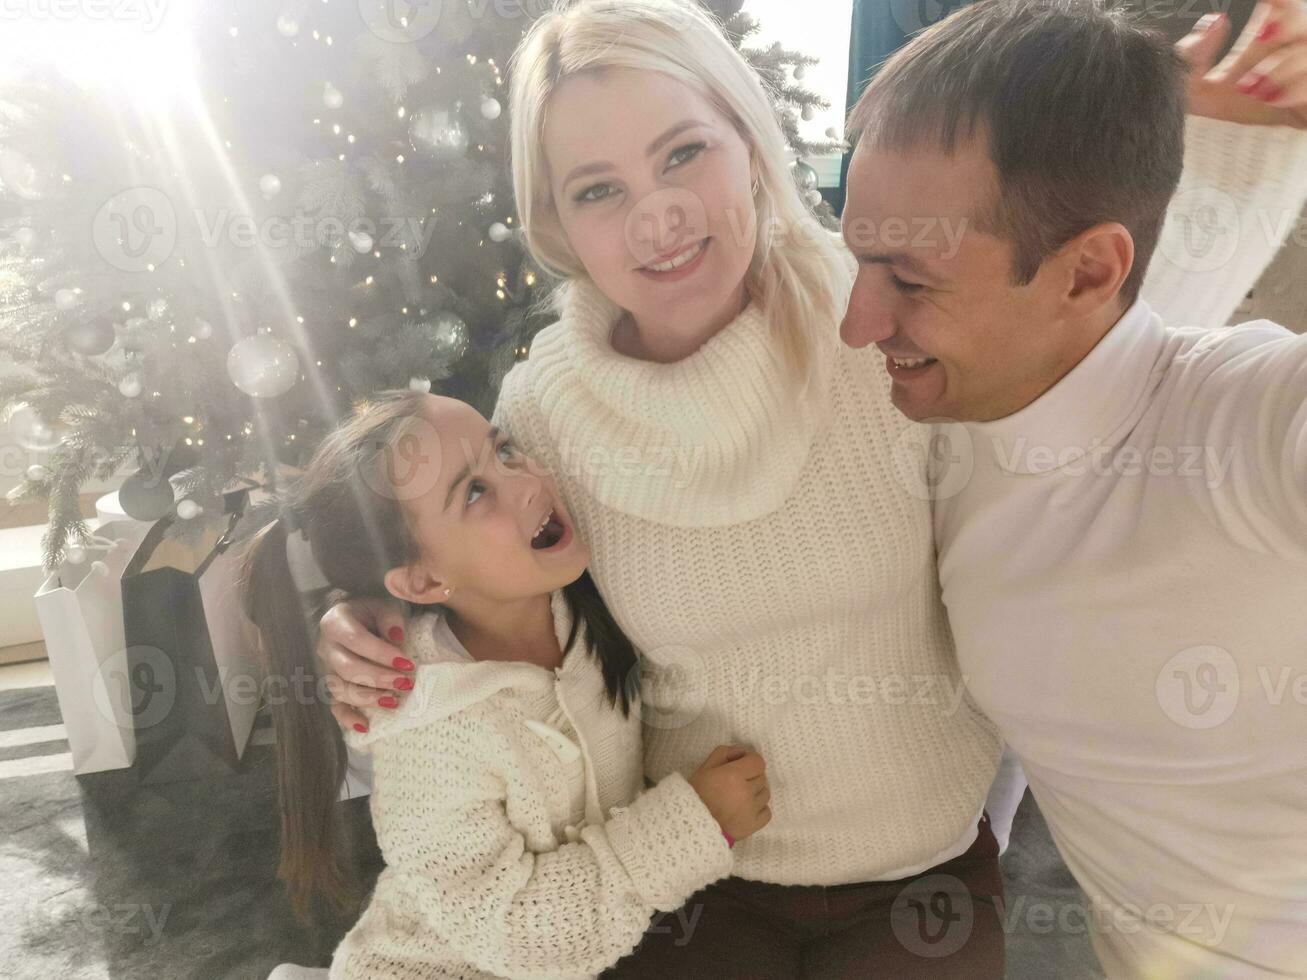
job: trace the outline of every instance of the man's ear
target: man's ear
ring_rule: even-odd
[[[1068,319],[1088,317],[1110,303],[1118,302],[1120,292],[1134,265],[1134,243],[1129,231],[1118,222],[1104,222],[1085,230],[1065,245],[1061,251],[1065,264],[1066,286],[1062,301],[1062,315]]]
[[[385,573],[383,581],[387,591],[393,596],[401,600],[420,605],[428,605],[442,601],[446,598],[444,588],[441,582],[434,580],[420,564],[415,563],[390,569]]]

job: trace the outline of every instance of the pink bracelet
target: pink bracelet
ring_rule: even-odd
[[[728,844],[728,847],[733,848],[736,841],[726,832],[722,830],[722,834]]]

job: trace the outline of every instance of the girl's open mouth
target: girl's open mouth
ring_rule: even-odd
[[[556,511],[551,511],[539,527],[531,541],[532,550],[549,551],[559,550],[570,542],[572,535],[571,529],[562,519]]]

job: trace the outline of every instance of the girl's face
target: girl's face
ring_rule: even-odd
[[[388,590],[401,599],[426,604],[440,602],[457,609],[462,604],[499,604],[546,594],[578,579],[590,558],[558,494],[553,478],[527,457],[470,406],[458,400],[431,395],[425,415],[411,421],[409,430],[383,454],[379,479],[382,491],[399,499],[422,555],[411,567],[394,569],[385,576]],[[455,590],[447,600],[444,588]]]
[[[694,336],[709,322],[722,326],[740,312],[744,297],[743,280],[754,254],[757,217],[753,199],[750,150],[731,123],[694,89],[662,73],[648,70],[609,69],[567,78],[550,99],[544,141],[553,198],[562,228],[589,276],[607,297],[631,314],[639,328]]]

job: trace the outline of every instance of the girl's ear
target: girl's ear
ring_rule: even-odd
[[[396,567],[386,572],[383,580],[388,593],[401,600],[420,605],[428,605],[443,601],[446,597],[444,587],[441,582],[432,579],[421,565],[415,563],[409,565]]]

